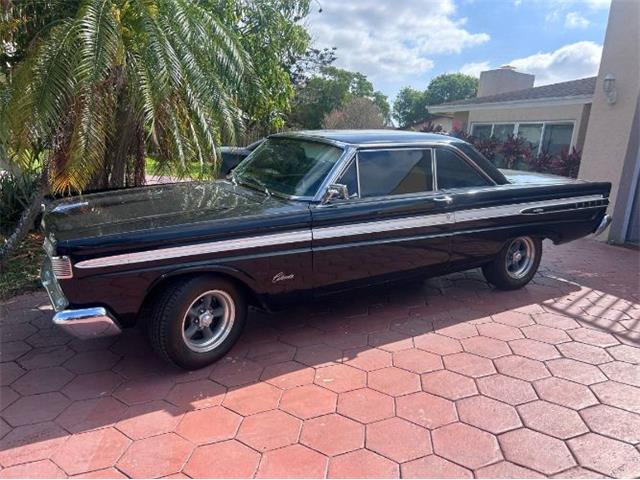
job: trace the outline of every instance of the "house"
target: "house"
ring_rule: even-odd
[[[583,153],[578,178],[593,181],[606,181],[612,184],[609,212],[612,217],[611,227],[598,238],[614,243],[640,245],[640,50],[640,1],[612,0],[598,76],[537,87],[533,87],[534,77],[507,66],[481,73],[477,97],[429,107],[430,114],[452,115],[466,131],[478,137],[495,136],[502,140],[510,133],[524,137],[540,150],[556,153],[566,147],[575,147]]]
[[[479,138],[494,136],[503,141],[511,134],[518,135],[526,139],[539,151],[544,150],[553,154],[559,153],[563,148],[572,147],[582,150],[597,78],[592,77],[537,87],[533,87],[535,77],[529,74],[518,72],[511,66],[504,66],[497,69],[483,72],[480,76],[478,95],[474,98],[456,101],[429,107],[429,113],[440,115],[453,115],[455,121],[467,132]]]

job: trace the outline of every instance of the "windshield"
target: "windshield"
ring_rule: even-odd
[[[315,195],[322,182],[343,153],[342,149],[327,144],[305,140],[286,138],[270,138],[261,145],[234,170],[233,175],[237,182],[248,184],[257,188],[289,196],[311,197]]]

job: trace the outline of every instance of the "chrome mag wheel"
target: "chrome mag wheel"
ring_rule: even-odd
[[[535,245],[532,239],[528,237],[518,237],[509,244],[505,260],[507,274],[514,279],[520,279],[526,276],[530,271],[534,264],[535,257],[536,253],[535,249]]]
[[[200,353],[208,352],[218,347],[228,336],[233,326],[235,319],[235,306],[232,297],[223,290],[211,290],[200,295],[188,308],[182,323],[182,339],[190,350]]]

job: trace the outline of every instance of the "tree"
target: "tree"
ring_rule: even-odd
[[[353,97],[340,109],[334,110],[325,116],[323,123],[323,128],[334,129],[354,129],[383,128],[385,125],[384,118],[380,109],[372,100],[364,97]]]
[[[434,105],[468,98],[475,97],[478,87],[478,79],[471,76],[460,73],[453,73],[451,74],[442,74],[432,79],[429,84],[427,90],[427,105]]]
[[[321,128],[324,117],[334,110],[343,108],[349,100],[355,97],[365,97],[373,101],[384,115],[390,110],[386,98],[381,92],[375,91],[372,83],[362,74],[358,72],[352,72],[332,66],[323,66],[318,74],[310,78],[298,86],[293,108],[289,120],[292,125],[301,128],[314,129]]]
[[[425,119],[427,115],[427,97],[426,92],[422,92],[409,87],[403,87],[396,97],[393,106],[393,115],[401,128],[405,128],[415,123]]]

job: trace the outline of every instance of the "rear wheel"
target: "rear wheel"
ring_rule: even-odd
[[[185,369],[196,369],[208,365],[222,357],[229,351],[240,335],[246,321],[247,309],[246,303],[241,291],[232,282],[221,278],[202,276],[169,285],[157,298],[148,325],[148,332],[151,345],[165,359]]]
[[[496,287],[503,290],[512,290],[520,288],[527,284],[533,277],[537,271],[540,263],[542,252],[542,241],[538,238],[527,236],[522,236],[511,239],[503,248],[492,262],[484,266],[482,270],[485,277],[488,281]]]

